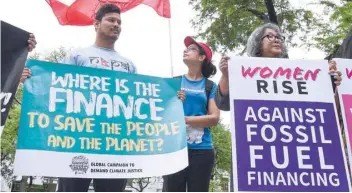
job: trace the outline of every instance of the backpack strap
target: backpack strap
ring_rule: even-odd
[[[208,106],[210,94],[212,90],[213,86],[215,83],[211,80],[207,78],[206,81],[205,89],[207,100],[207,106],[206,106],[208,110]]]

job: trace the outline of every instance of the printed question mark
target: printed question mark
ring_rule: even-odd
[[[163,139],[158,139],[158,150],[161,151],[162,150],[161,146],[163,145]]]

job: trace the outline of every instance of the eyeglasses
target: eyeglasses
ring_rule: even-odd
[[[275,41],[276,39],[280,42],[285,42],[285,37],[280,35],[281,36],[269,35],[266,35],[260,39],[263,40],[265,38],[266,38],[270,41]]]
[[[186,47],[186,52],[193,51],[198,51],[200,50],[195,47],[188,47],[187,49]]]

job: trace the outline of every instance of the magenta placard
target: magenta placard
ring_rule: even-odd
[[[346,94],[342,94],[342,99],[345,111],[346,123],[349,137],[350,141],[350,146],[352,149],[352,95]]]

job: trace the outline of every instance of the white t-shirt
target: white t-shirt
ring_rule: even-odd
[[[87,67],[97,68],[117,71],[133,73],[137,73],[137,70],[133,62],[126,58],[122,56],[117,52],[113,50],[92,45],[88,47],[84,48],[77,49],[71,52],[62,63],[68,64]]]

